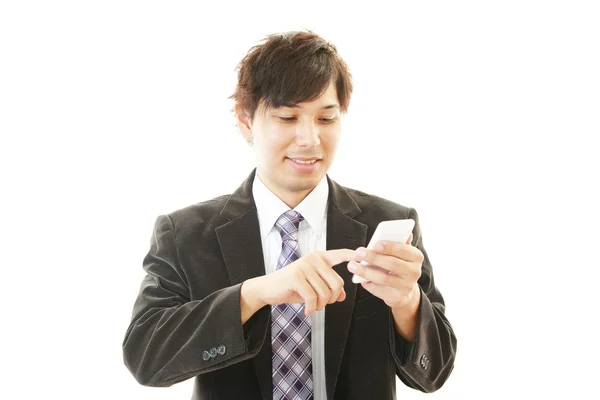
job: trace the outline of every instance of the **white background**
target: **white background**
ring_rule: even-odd
[[[188,399],[192,380],[164,389],[140,387],[122,364],[121,345],[143,273],[142,265],[156,216],[236,189],[254,166],[253,155],[237,131],[230,111],[236,66],[247,50],[269,33],[309,28],[335,44],[354,75],[355,92],[343,128],[342,142],[330,176],[338,182],[418,209],[426,247],[460,344],[452,377],[431,399],[578,398],[598,398],[598,317],[597,304],[599,199],[598,192],[600,113],[600,15],[596,1],[462,1],[393,3],[379,2],[250,1],[246,3],[122,1],[3,1],[0,6],[0,91],[2,254],[1,399]],[[398,399],[420,399],[426,396],[398,384]]]

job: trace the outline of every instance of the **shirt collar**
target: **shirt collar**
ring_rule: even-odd
[[[258,214],[261,234],[261,239],[264,240],[274,226],[279,217],[290,208],[269,189],[264,184],[256,172],[253,184],[252,191]],[[329,193],[329,189],[326,177],[324,176],[319,183],[302,201],[294,210],[300,213],[319,239],[322,234],[323,224],[325,217],[327,202]]]

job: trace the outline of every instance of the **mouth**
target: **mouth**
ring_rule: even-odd
[[[294,169],[298,173],[308,174],[316,171],[321,162],[321,158],[292,158],[286,157],[290,164]]]
[[[289,158],[288,156],[288,159],[297,164],[302,165],[310,165],[316,163],[316,162],[322,160],[319,158]]]

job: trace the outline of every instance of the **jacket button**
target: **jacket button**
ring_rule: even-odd
[[[209,353],[207,351],[203,351],[203,352],[202,356],[204,361],[208,361],[211,357]]]
[[[210,349],[209,353],[212,358],[215,358],[217,356],[217,352],[216,348],[211,348],[213,349]]]
[[[223,345],[219,345],[217,349],[217,353],[220,355],[224,355],[226,352],[226,347]]]
[[[427,369],[429,365],[429,361],[428,358],[424,355],[422,355],[420,359],[420,365],[424,370],[428,370]]]

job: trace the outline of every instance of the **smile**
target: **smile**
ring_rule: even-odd
[[[307,160],[309,161],[294,159],[290,159],[294,162],[300,164],[307,165],[314,164],[314,163],[319,160]]]

